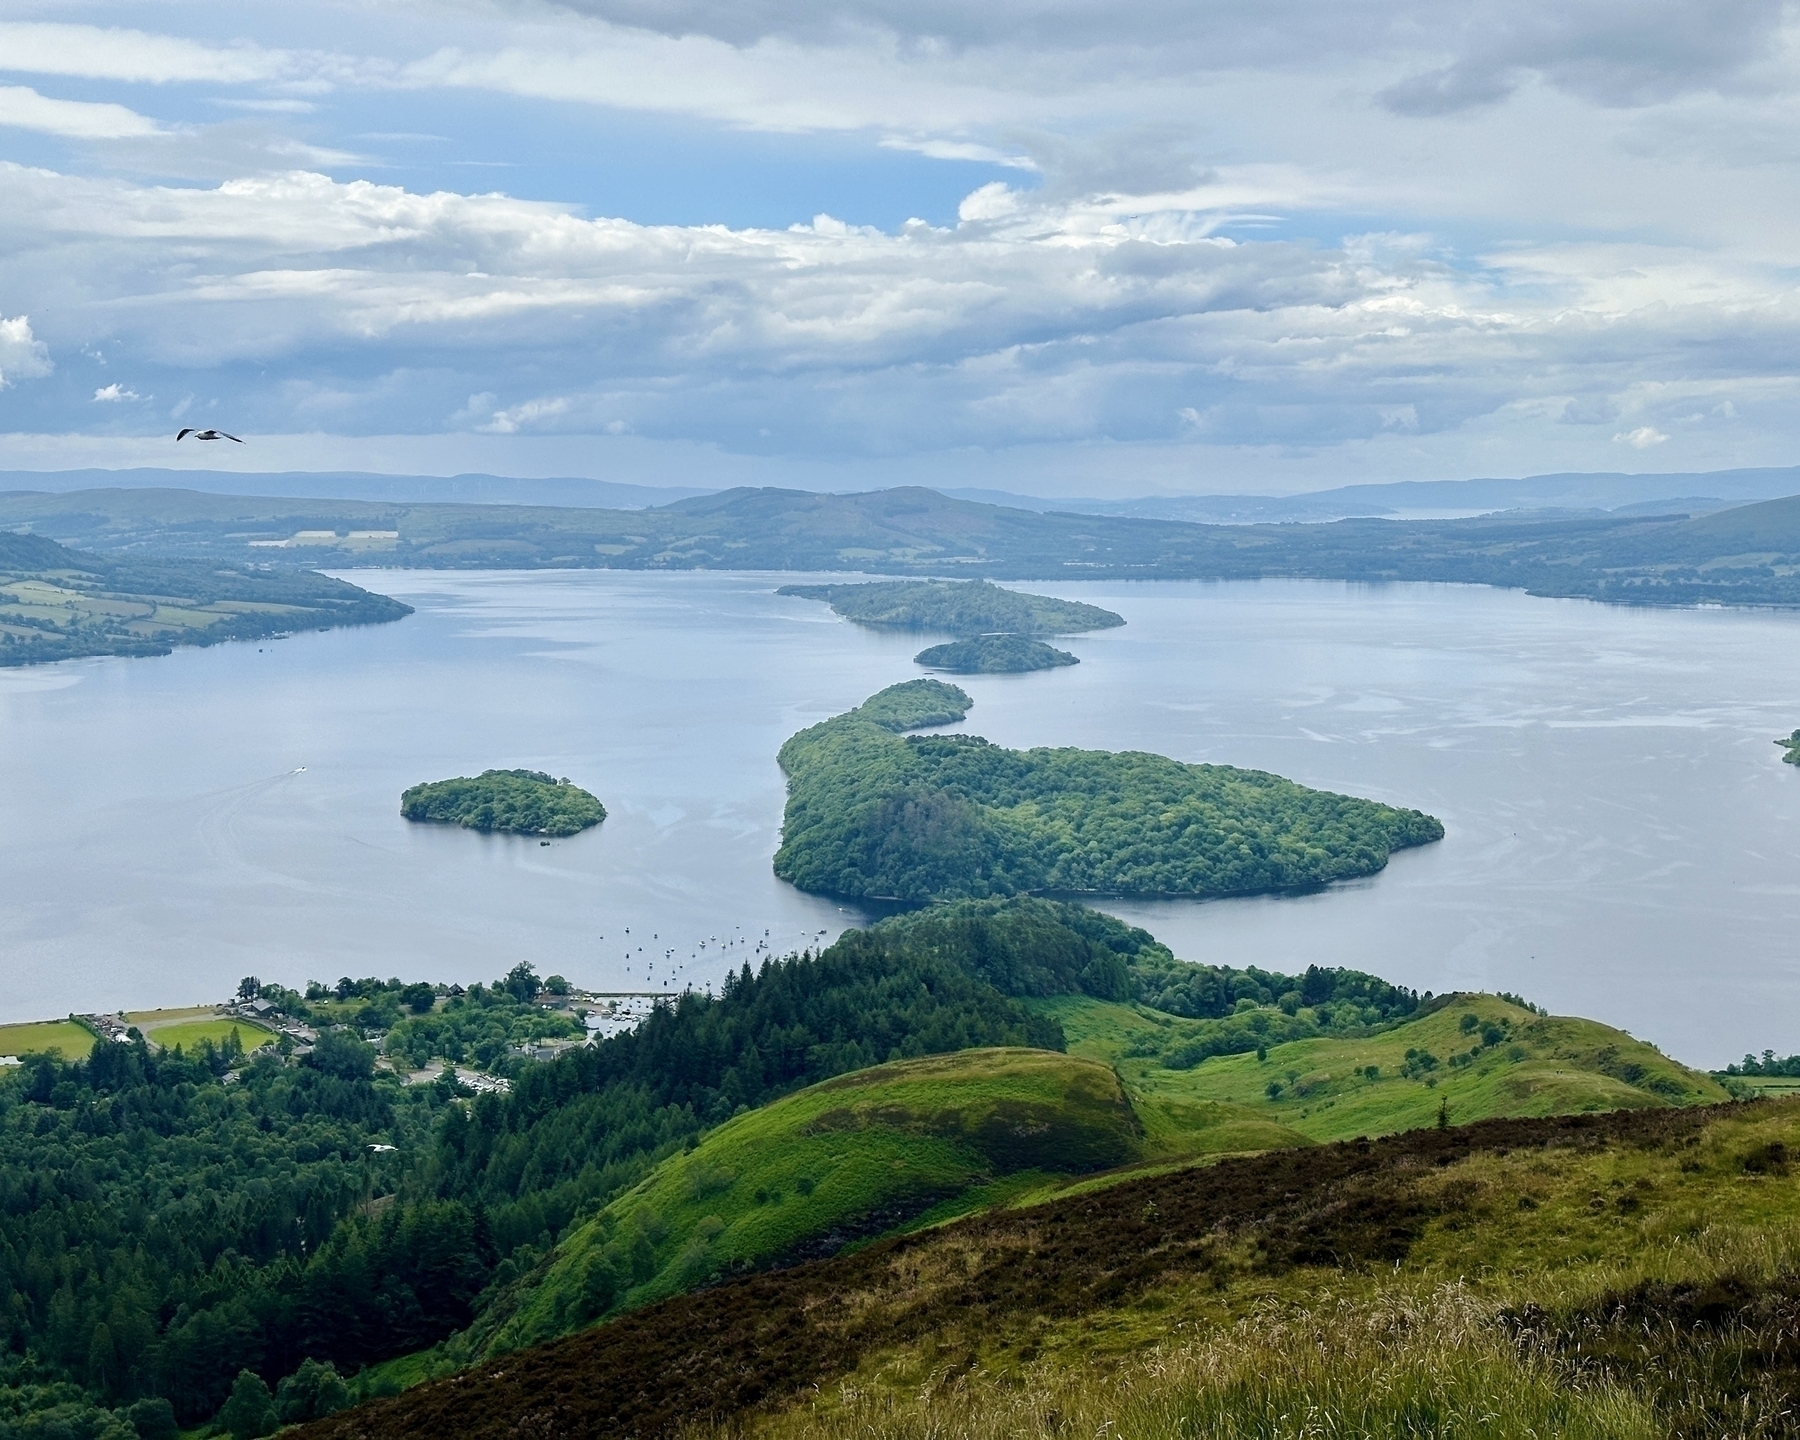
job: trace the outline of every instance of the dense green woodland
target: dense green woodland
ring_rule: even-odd
[[[915,656],[915,664],[954,673],[1021,673],[1078,664],[1077,656],[1025,635],[1004,634],[982,636],[929,647]]]
[[[900,736],[892,712],[898,695],[911,707],[923,680],[884,690],[859,709],[799,732],[778,753],[790,788],[775,872],[804,890],[911,901],[1030,892],[1193,895],[1245,894],[1312,886],[1380,871],[1393,850],[1442,839],[1442,824],[1426,814],[1305,787],[1267,773],[1214,765],[1188,765],[1155,755],[1063,749],[1010,750],[968,735]]]
[[[1010,590],[985,581],[906,581],[827,585],[790,585],[779,588],[778,594],[828,602],[834,612],[863,625],[890,628],[945,631],[960,636],[1070,634],[1124,625],[1123,617],[1097,606]]]
[[[269,1048],[233,1071],[224,1053],[152,1054],[142,1045],[101,1044],[81,1063],[39,1056],[0,1077],[0,1322],[8,1368],[0,1368],[0,1435],[150,1436],[169,1412],[143,1402],[164,1398],[183,1425],[237,1409],[301,1419],[369,1363],[425,1348],[496,1313],[562,1234],[715,1123],[807,1084],[886,1060],[1001,1044],[1064,1049],[1060,1026],[1030,1002],[1063,993],[1156,1002],[1187,1015],[1229,1017],[1242,1002],[1303,996],[1323,1025],[1408,1013],[1418,999],[1361,975],[1315,969],[1300,977],[1181,964],[1144,932],[1075,905],[1017,898],[937,907],[848,933],[826,951],[741,969],[716,998],[691,994],[658,1009],[638,1028],[545,1064],[516,1066],[513,1093],[462,1099],[453,1078],[410,1088],[374,1068],[375,1050],[347,1031],[326,1031],[312,1056],[287,1065]],[[407,993],[428,1006],[433,988],[346,981],[310,1002],[317,1013],[364,1017]],[[505,983],[536,993],[518,971]]]
[[[481,775],[415,785],[401,794],[401,814],[410,821],[452,824],[480,831],[539,836],[568,837],[600,823],[607,816],[603,805],[588,791],[546,773],[524,769],[482,771]]]
[[[383,623],[412,614],[412,607],[340,580],[305,570],[256,568],[185,559],[99,556],[69,549],[42,536],[0,533],[0,668],[98,655],[147,656],[168,654],[175,645],[203,645],[343,626]]]

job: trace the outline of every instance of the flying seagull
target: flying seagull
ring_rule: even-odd
[[[176,438],[177,442],[190,435],[201,441],[230,440],[236,443],[244,443],[239,437],[214,429],[198,429],[191,427],[185,427],[178,434]]]

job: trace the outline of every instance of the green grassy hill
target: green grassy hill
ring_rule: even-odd
[[[1033,1003],[1061,1022],[1071,1052],[1116,1067],[1141,1113],[1151,1106],[1222,1102],[1318,1141],[1387,1134],[1434,1124],[1443,1105],[1452,1124],[1503,1116],[1538,1116],[1654,1106],[1714,1103],[1729,1098],[1717,1081],[1668,1059],[1653,1047],[1594,1020],[1542,1016],[1491,995],[1447,996],[1416,1018],[1368,1034],[1279,1041],[1290,1018],[1272,1007],[1255,1008],[1226,1022],[1185,1020],[1139,1006],[1066,995]],[[1272,1040],[1261,1059],[1252,1051],[1187,1063],[1195,1041],[1211,1037],[1223,1023],[1253,1030],[1259,1018]]]
[[[1113,1072],[1101,1064],[1046,1050],[984,1049],[882,1065],[824,1082],[727,1121],[694,1149],[664,1162],[564,1242],[547,1266],[521,1283],[510,1313],[481,1344],[499,1352],[555,1335],[615,1308],[634,1307],[724,1274],[788,1258],[832,1253],[851,1241],[894,1229],[935,1209],[946,1215],[1041,1185],[1056,1175],[1085,1174],[1137,1161],[1167,1146],[1169,1136],[1147,1137]]]
[[[1176,1171],[973,1218],[776,1274],[743,1277],[316,1424],[303,1440],[424,1440],[448,1432],[473,1440],[538,1434],[801,1440],[853,1435],[889,1440],[945,1435],[991,1440],[1118,1433],[1146,1440],[1291,1440],[1319,1436],[1722,1440],[1792,1435],[1800,1367],[1793,1340],[1800,1303],[1800,1210],[1790,1158],[1800,1152],[1800,1101],[1499,1121],[1227,1160],[1203,1172]]]
[[[1070,995],[1031,1002],[1061,1023],[1072,1053],[987,1048],[879,1066],[817,1084],[722,1124],[692,1150],[665,1161],[571,1236],[488,1315],[460,1348],[467,1355],[509,1351],[733,1273],[836,1252],[858,1240],[934,1224],[985,1209],[1035,1204],[1203,1160],[1432,1127],[1442,1106],[1452,1122],[1700,1104],[1729,1098],[1718,1084],[1607,1025],[1581,1019],[1544,1016],[1493,996],[1459,994],[1402,1023],[1364,1035],[1300,1039],[1189,1065],[1184,1049],[1221,1022],[1185,1020],[1139,1006]],[[1231,1019],[1246,1023],[1291,1019],[1269,1006]]]

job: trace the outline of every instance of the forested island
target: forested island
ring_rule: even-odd
[[[1784,739],[1779,739],[1774,743],[1783,747],[1785,752],[1783,758],[1786,763],[1800,765],[1800,730],[1797,730]]]
[[[158,656],[178,645],[204,645],[344,626],[385,623],[412,614],[411,606],[309,570],[252,568],[209,561],[110,557],[75,551],[42,536],[0,533],[0,668],[95,656]]]
[[[1010,590],[982,580],[960,581],[929,580],[825,585],[792,585],[781,587],[776,594],[823,601],[844,618],[873,627],[943,631],[963,638],[999,634],[1037,635],[1071,634],[1124,625],[1123,617],[1097,606]]]
[[[400,813],[410,821],[455,825],[484,832],[567,838],[606,819],[606,810],[596,797],[565,779],[529,769],[493,769],[476,776],[420,784],[402,792]]]
[[[959,674],[1020,673],[1079,664],[1076,656],[1027,635],[1003,634],[982,636],[950,642],[927,648],[915,656],[915,663],[928,668]]]
[[[902,736],[900,720],[916,709],[946,710],[943,692],[954,692],[966,714],[968,696],[943,682],[913,681],[884,690],[857,709],[793,735],[778,753],[790,789],[775,873],[806,891],[912,902],[1030,892],[1209,896],[1297,889],[1378,872],[1393,851],[1442,839],[1442,823],[1423,813],[1308,788],[1270,774],[1215,765],[1189,765],[1148,753],[1056,749],[1010,750],[970,735]]]

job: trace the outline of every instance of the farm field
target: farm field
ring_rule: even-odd
[[[55,1052],[67,1060],[84,1058],[95,1042],[92,1032],[70,1020],[0,1025],[0,1055],[17,1056],[30,1053]]]

